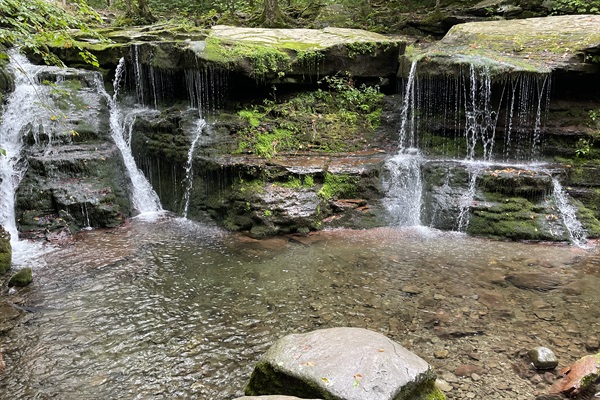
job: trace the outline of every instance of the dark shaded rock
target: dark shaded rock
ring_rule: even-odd
[[[2,226],[0,226],[0,274],[4,274],[11,268],[12,256],[12,249],[10,243],[10,236]]]
[[[528,356],[531,361],[536,369],[555,369],[558,365],[558,361],[554,352],[550,349],[546,347],[538,347],[533,349],[528,352]]]
[[[391,400],[412,399],[445,399],[444,395],[435,386],[435,375],[428,364],[423,360],[396,343],[377,333],[359,328],[333,328],[302,334],[295,334],[284,337],[275,343],[260,360],[255,369],[246,388],[247,395],[273,394],[295,395],[304,398],[345,399],[350,400],[387,399]]]
[[[32,269],[28,267],[22,269],[16,273],[10,278],[8,282],[8,286],[24,287],[30,284],[33,280]]]

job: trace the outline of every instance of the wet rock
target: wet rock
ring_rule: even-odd
[[[454,372],[454,375],[464,377],[468,377],[472,375],[472,374],[483,375],[485,372],[484,368],[480,366],[474,365],[468,365],[464,364],[457,367]]]
[[[303,334],[288,335],[275,343],[257,364],[246,388],[246,395],[278,394],[293,395],[305,398],[337,398],[350,400],[389,399],[419,399],[432,398],[424,396],[438,396],[444,398],[443,394],[435,386],[435,374],[426,362],[403,347],[378,333],[358,328],[331,328]]]
[[[588,337],[585,343],[585,346],[588,351],[598,351],[600,348],[600,339],[596,336],[591,336],[589,337]]]
[[[10,235],[6,232],[2,226],[0,226],[0,275],[5,273],[11,268],[12,256],[12,249],[10,243]]]
[[[506,280],[518,288],[539,291],[549,291],[555,289],[566,282],[565,277],[540,271],[541,272],[519,272],[506,276]]]
[[[9,279],[8,284],[9,286],[24,287],[30,284],[33,280],[32,269],[28,267],[22,269],[16,273]]]
[[[418,294],[422,293],[422,289],[416,285],[406,285],[401,288],[402,293],[403,292],[409,294]]]
[[[536,369],[555,369],[558,365],[558,361],[554,352],[550,349],[546,347],[540,346],[529,351],[528,356],[531,361]]]

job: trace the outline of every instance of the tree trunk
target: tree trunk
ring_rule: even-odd
[[[283,27],[289,26],[287,19],[280,9],[278,0],[264,0],[264,5],[263,12],[259,20],[263,26],[268,27],[274,28]]]
[[[148,22],[155,22],[156,20],[152,14],[149,7],[148,2],[147,0],[137,0],[138,10],[138,15]]]

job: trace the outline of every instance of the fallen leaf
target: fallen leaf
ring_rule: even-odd
[[[577,361],[569,367],[563,368],[561,371],[561,375],[565,375],[564,378],[560,379],[553,384],[549,391],[552,394],[556,394],[563,393],[569,395],[575,395],[580,393],[597,380],[600,376],[600,353],[586,356]]]

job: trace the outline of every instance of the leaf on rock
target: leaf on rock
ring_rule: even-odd
[[[561,374],[566,376],[555,382],[549,390],[550,393],[555,394],[563,393],[569,395],[575,395],[580,393],[597,380],[600,376],[600,354],[585,356],[570,366],[562,369]]]

